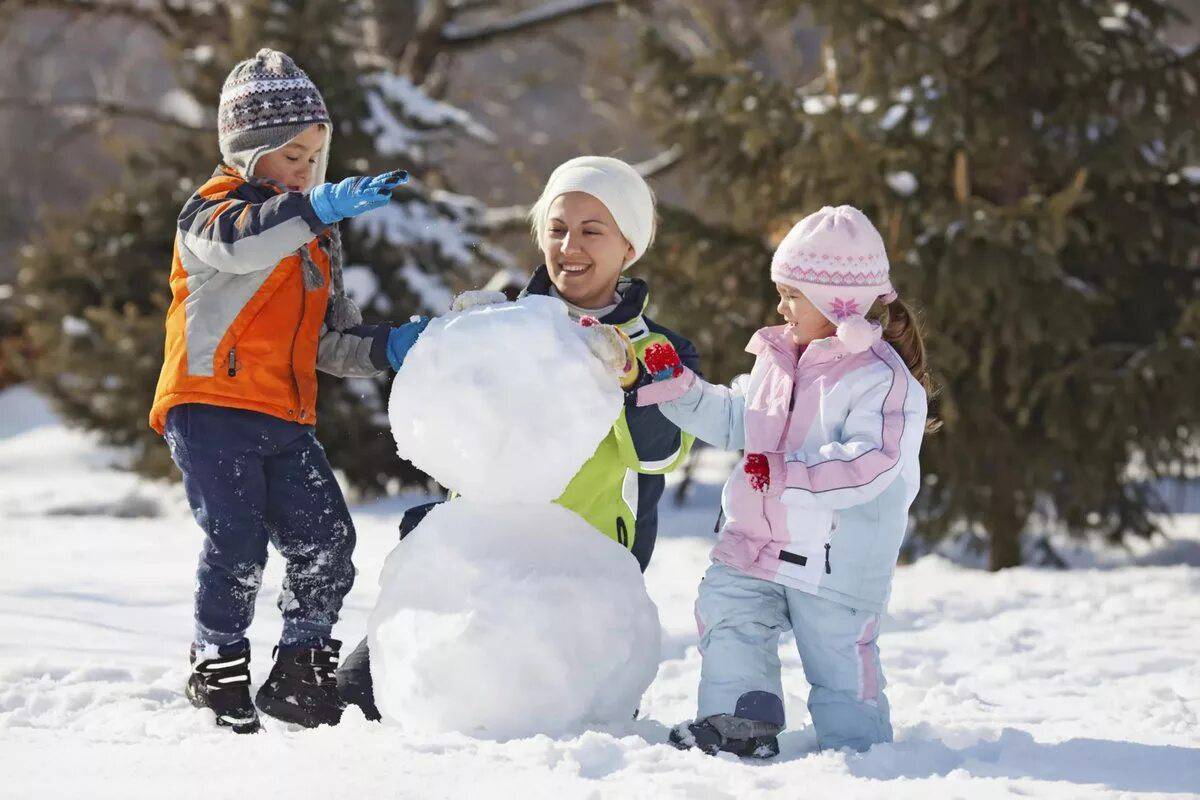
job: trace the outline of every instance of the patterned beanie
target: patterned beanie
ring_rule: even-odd
[[[241,172],[242,176],[250,179],[259,156],[283,146],[313,124],[323,124],[326,138],[318,159],[314,183],[324,183],[332,125],[321,94],[306,74],[284,53],[264,47],[252,58],[242,61],[233,68],[226,79],[221,92],[218,117],[220,150],[225,163]]]
[[[889,279],[889,263],[882,237],[866,216],[854,207],[845,205],[836,207],[827,206],[801,220],[787,234],[777,248],[772,259],[771,276],[774,281],[797,289],[837,327],[837,336],[850,352],[862,352],[879,340],[882,331],[878,324],[867,321],[865,317],[875,300],[894,301],[897,295]]]

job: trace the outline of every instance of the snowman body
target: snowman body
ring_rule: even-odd
[[[460,495],[434,508],[389,556],[381,576],[381,593],[368,625],[376,702],[385,720],[416,731],[456,731],[489,738],[566,734],[590,725],[629,721],[658,669],[661,628],[633,555],[572,512],[553,503],[602,440],[622,410],[623,396],[613,377],[589,351],[560,300],[531,296],[513,303],[480,307],[434,319],[409,353],[393,384],[389,414],[399,454]]]

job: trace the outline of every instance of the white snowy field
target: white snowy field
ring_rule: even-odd
[[[1062,572],[1024,568],[993,575],[959,567],[935,555],[900,569],[881,646],[898,740],[865,753],[816,753],[804,701],[807,687],[790,639],[781,643],[790,729],[781,739],[783,754],[771,763],[746,763],[676,751],[665,744],[668,726],[693,714],[699,663],[692,610],[696,584],[707,563],[721,464],[712,460],[689,504],[680,510],[664,500],[662,533],[647,581],[665,627],[660,670],[642,705],[642,720],[557,739],[542,737],[498,743],[454,735],[414,737],[366,721],[353,709],[339,728],[292,732],[274,725],[256,737],[237,737],[214,727],[183,698],[194,567],[201,537],[177,487],[146,482],[110,468],[111,457],[82,434],[65,430],[27,389],[0,392],[0,795],[6,798],[273,797],[503,798],[1006,797],[1117,797],[1200,793],[1200,544],[1195,517],[1172,522],[1178,540],[1124,559],[1105,557],[1103,568]],[[337,633],[350,647],[363,635],[383,559],[395,544],[397,522],[412,497],[356,507],[358,578]],[[272,559],[252,633],[255,682],[265,677],[278,624],[279,560]]]

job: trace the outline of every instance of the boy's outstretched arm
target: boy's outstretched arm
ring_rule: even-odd
[[[178,230],[181,246],[181,257],[185,259],[190,254],[212,269],[222,272],[244,274],[270,268],[327,228],[314,211],[307,195],[297,192],[282,193],[263,202],[254,202],[243,195],[245,184],[230,186],[229,182],[211,181],[191,197],[178,218]]]
[[[258,203],[249,192],[248,184],[225,179],[211,180],[189,199],[177,220],[183,258],[191,254],[216,271],[243,274],[270,268],[332,225],[344,218],[357,215],[386,204],[393,188],[407,180],[407,172],[396,171],[373,177],[352,176],[336,184],[320,184],[307,193],[285,192]]]

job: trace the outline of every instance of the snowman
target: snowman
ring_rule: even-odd
[[[661,631],[656,607],[647,594],[637,562],[624,547],[590,527],[581,517],[553,502],[596,448],[622,410],[623,395],[612,374],[588,348],[580,328],[557,298],[530,296],[511,303],[480,306],[434,319],[408,354],[392,385],[389,415],[399,454],[456,493],[453,499],[435,507],[388,557],[380,578],[380,596],[367,625],[376,702],[385,721],[422,732],[456,731],[494,739],[570,733],[589,725],[630,721],[657,670]]]

